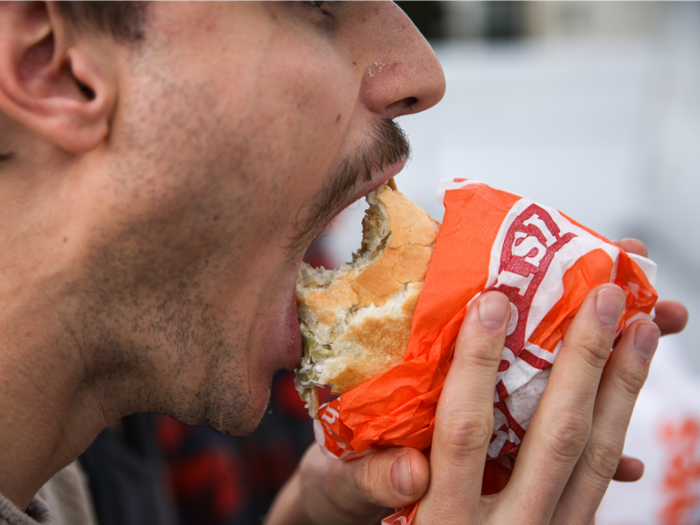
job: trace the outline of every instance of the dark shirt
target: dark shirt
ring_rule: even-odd
[[[88,478],[99,525],[176,525],[178,519],[172,497],[164,484],[165,476],[162,451],[156,441],[155,426],[158,416],[150,414],[134,414],[120,420],[118,430],[109,427],[102,431],[91,445],[79,458]]]

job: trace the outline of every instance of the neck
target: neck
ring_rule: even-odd
[[[21,509],[25,509],[36,492],[53,474],[75,459],[90,443],[107,423],[91,375],[92,366],[85,345],[79,344],[69,323],[70,297],[66,297],[63,283],[70,281],[70,274],[61,270],[70,259],[70,243],[63,243],[65,226],[60,224],[48,214],[36,216],[37,203],[23,185],[31,188],[37,181],[29,174],[19,174],[3,167],[0,178],[0,491]],[[34,195],[42,196],[43,191],[34,191]]]
[[[20,312],[15,308],[6,309],[3,303],[0,307],[0,341],[0,435],[0,491],[21,509],[25,509],[36,492],[53,474],[75,459],[90,443],[106,424],[96,396],[90,390],[84,363],[69,337],[62,337],[58,323],[38,307]]]

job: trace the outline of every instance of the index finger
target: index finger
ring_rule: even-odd
[[[432,522],[447,524],[453,522],[463,523],[465,516],[476,516],[481,499],[481,486],[486,455],[493,428],[493,406],[497,372],[501,360],[510,312],[510,303],[507,297],[499,292],[488,292],[473,302],[467,313],[456,342],[454,358],[443,388],[437,408],[435,429],[431,451],[431,479],[429,488],[419,507],[418,516],[424,519],[429,516]]]

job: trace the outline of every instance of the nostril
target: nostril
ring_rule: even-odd
[[[414,105],[418,103],[418,99],[414,97],[408,97],[399,102],[404,104],[405,109],[411,110]]]
[[[401,114],[410,113],[413,111],[413,107],[418,103],[418,99],[415,97],[408,97],[391,104],[386,108],[387,112],[394,114],[394,113]]]

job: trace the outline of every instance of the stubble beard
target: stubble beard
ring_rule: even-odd
[[[187,424],[207,425],[229,435],[242,435],[251,432],[260,420],[269,399],[259,399],[261,390],[269,393],[270,385],[257,385],[253,395],[247,361],[251,344],[248,328],[227,320],[212,302],[220,277],[239,261],[224,258],[246,244],[245,233],[225,230],[224,224],[243,224],[251,206],[245,195],[230,197],[218,183],[240,168],[245,159],[206,153],[226,151],[225,145],[210,138],[232,136],[217,118],[212,99],[199,86],[177,85],[154,74],[144,80],[143,90],[130,99],[134,106],[125,108],[134,119],[124,121],[115,157],[115,167],[106,184],[113,215],[90,231],[89,258],[80,281],[68,285],[76,306],[77,329],[73,330],[76,343],[95,357],[92,379],[112,419],[136,412],[166,413]],[[152,130],[180,130],[177,139],[155,135]],[[216,223],[204,220],[216,216]]]

